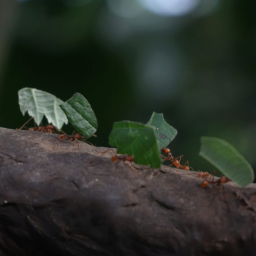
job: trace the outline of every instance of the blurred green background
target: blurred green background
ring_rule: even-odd
[[[18,106],[17,91],[24,87],[32,87],[46,91],[65,101],[76,92],[82,93],[91,103],[99,122],[98,136],[90,141],[98,146],[108,146],[108,137],[114,121],[129,120],[147,123],[153,111],[164,114],[166,121],[178,130],[177,138],[169,145],[174,156],[184,155],[194,169],[211,172],[214,168],[198,155],[201,136],[212,136],[222,138],[235,146],[256,170],[256,159],[254,155],[256,148],[256,74],[255,70],[256,50],[256,32],[255,11],[253,1],[214,0],[26,0],[0,0],[0,126],[14,129],[19,127],[28,120],[28,116],[23,117]]]

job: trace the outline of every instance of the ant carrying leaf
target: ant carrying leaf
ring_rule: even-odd
[[[33,131],[39,131],[49,133],[57,133],[55,132],[59,130],[54,126],[49,124],[45,126],[42,126],[42,124],[39,126],[36,125],[35,127],[28,128],[28,130]],[[32,116],[28,121],[23,124],[21,128],[17,129],[20,130],[24,128],[26,128],[25,125],[30,122],[33,118]]]

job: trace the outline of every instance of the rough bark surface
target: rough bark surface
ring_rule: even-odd
[[[202,180],[194,173],[162,166],[160,170],[154,170],[134,164],[132,172],[128,163],[119,162],[118,166],[110,161],[111,150],[103,153],[107,149],[94,147],[82,142],[77,146],[76,142],[66,141],[58,141],[54,149],[56,135],[39,132],[14,130],[0,128],[0,256],[19,256],[67,256],[71,255],[82,256],[102,255],[123,256],[219,255],[256,255],[256,189],[254,184],[247,188],[240,188],[229,182],[222,187],[210,186],[204,189],[200,187]]]

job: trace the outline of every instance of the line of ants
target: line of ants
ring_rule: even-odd
[[[33,131],[46,132],[44,133],[58,134],[56,141],[59,137],[60,140],[65,140],[76,141],[78,147],[79,149],[79,145],[78,140],[81,139],[81,140],[86,139],[80,133],[76,132],[71,135],[66,134],[65,132],[60,129],[59,129],[53,125],[48,124],[48,125],[43,126],[43,125],[36,126],[34,127],[28,128],[28,130]],[[28,122],[34,118],[30,118],[22,127],[17,130],[19,130],[23,129]],[[56,146],[53,147],[53,148],[54,149]]]
[[[163,155],[161,155],[163,162],[167,161],[171,161],[172,162],[168,165],[170,166],[174,166],[178,169],[182,169],[187,171],[192,170],[193,172],[193,168],[189,166],[189,162],[187,161],[184,165],[180,163],[183,159],[183,155],[174,158],[169,148],[164,148],[160,151],[163,153],[168,155],[167,156]],[[203,178],[203,180],[201,184],[201,188],[205,188],[209,185],[214,185],[219,186],[224,183],[226,183],[230,181],[227,177],[223,176],[215,180],[214,171],[211,175],[207,172],[198,172],[198,176],[199,178]],[[111,158],[112,163],[116,162],[116,169],[119,162],[126,162],[126,161],[131,163],[130,168],[133,172],[132,165],[134,162],[134,157],[130,155],[126,155],[114,154]],[[110,150],[109,148],[109,150],[102,152],[104,153]]]
[[[171,164],[168,166],[174,166],[179,169],[182,169],[187,171],[191,170],[194,171],[192,167],[189,166],[189,162],[188,161],[183,165],[180,163],[183,158],[183,155],[180,156],[175,158],[173,157],[171,152],[169,148],[162,148],[164,149],[160,150],[168,156],[162,155],[164,162],[167,161],[171,161]],[[226,176],[222,176],[216,180],[214,180],[215,176],[214,175],[215,172],[214,171],[211,175],[207,172],[198,172],[198,176],[199,178],[203,178],[203,180],[201,184],[201,187],[204,188],[208,186],[210,184],[214,185],[219,186],[224,183],[226,183],[230,181]]]
[[[83,139],[85,138],[81,134],[76,132],[72,135],[68,135],[63,131],[52,125],[48,124],[49,125],[43,126],[42,125],[29,128],[28,129],[28,130],[33,131],[37,131],[49,133],[54,134],[58,134],[57,138],[55,139],[76,141],[77,143],[78,149],[79,147],[78,139]],[[184,165],[182,164],[181,163],[183,159],[183,155],[174,158],[169,148],[163,148],[162,147],[161,152],[167,155],[161,155],[163,162],[168,161],[172,162],[168,165],[171,166],[169,167],[174,166],[178,169],[182,169],[186,171],[190,170],[194,171],[194,169],[190,166],[188,161],[186,161]],[[201,184],[201,188],[206,188],[209,184],[219,186],[230,181],[227,177],[223,176],[214,181],[214,177],[215,179],[214,172],[211,175],[207,172],[198,172],[198,176],[199,178],[203,178],[203,180]],[[126,155],[116,154],[111,157],[111,162],[116,162],[116,169],[119,162],[130,162],[130,169],[134,172],[132,168],[132,164],[134,163],[134,157],[130,155]],[[20,130],[33,118],[31,118],[18,130]],[[102,153],[104,153],[108,151],[108,150],[104,152]]]

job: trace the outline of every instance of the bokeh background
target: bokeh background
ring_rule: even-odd
[[[19,127],[28,120],[28,116],[23,117],[19,109],[17,91],[24,87],[32,87],[46,91],[65,101],[76,92],[82,93],[91,103],[99,122],[98,137],[90,141],[98,146],[108,146],[108,136],[115,121],[129,120],[147,123],[153,111],[164,114],[166,121],[178,130],[178,135],[170,145],[173,155],[178,156],[183,154],[194,169],[211,172],[214,168],[198,155],[201,136],[212,136],[222,138],[235,146],[256,169],[256,74],[255,70],[256,50],[256,34],[255,9],[252,1],[219,0],[24,0],[0,0],[0,126],[14,129]]]

